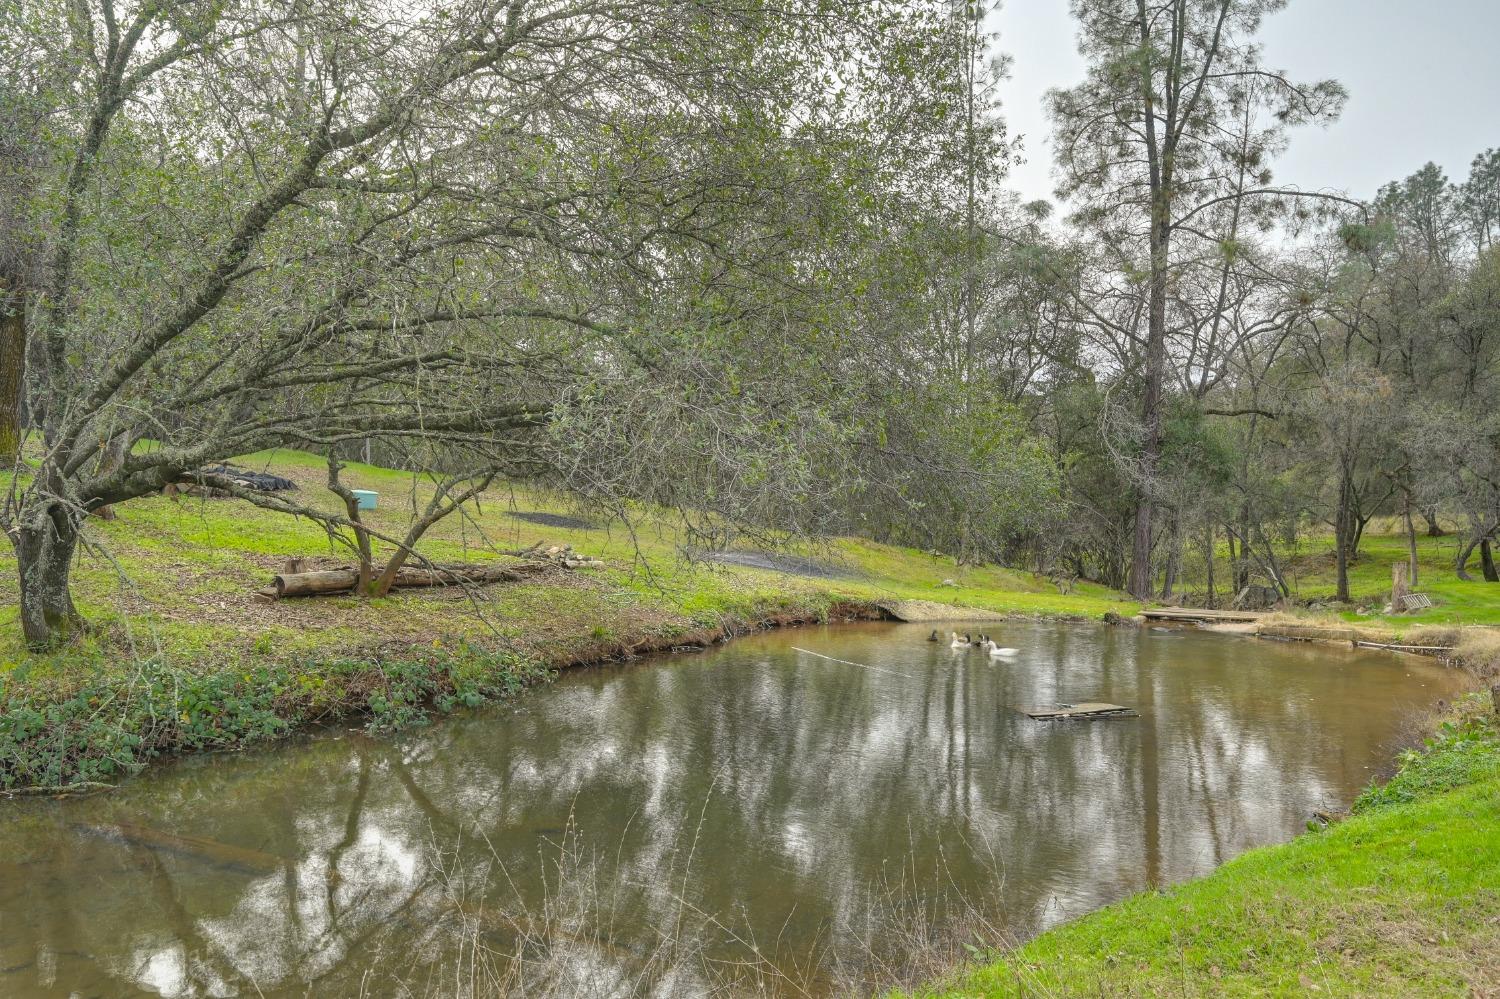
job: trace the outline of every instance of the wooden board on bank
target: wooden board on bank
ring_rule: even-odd
[[[1158,608],[1142,610],[1141,615],[1149,620],[1189,622],[1236,622],[1247,623],[1259,621],[1264,615],[1259,613],[1246,611],[1218,610],[1186,608]]]
[[[1046,708],[1024,708],[1021,712],[1031,718],[1041,720],[1083,720],[1138,717],[1138,713],[1129,707],[1103,702],[1087,702],[1075,704],[1060,704]]]

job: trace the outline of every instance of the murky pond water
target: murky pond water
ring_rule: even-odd
[[[1054,624],[986,625],[1022,653],[1003,662],[927,642],[928,627],[877,624],[770,632],[710,652],[569,674],[511,707],[446,722],[396,741],[346,733],[252,754],[194,759],[158,769],[109,795],[76,800],[0,802],[0,995],[287,995],[624,994],[701,995],[715,982],[823,992],[963,920],[1022,937],[1148,886],[1199,876],[1244,849],[1292,838],[1315,810],[1344,808],[1387,759],[1405,718],[1455,691],[1458,677],[1422,660],[1197,634]],[[1051,723],[1026,719],[1017,707],[1093,699],[1136,707],[1137,719]]]

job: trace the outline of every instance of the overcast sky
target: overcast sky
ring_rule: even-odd
[[[1453,181],[1463,180],[1475,154],[1500,144],[1500,0],[1291,0],[1287,9],[1269,18],[1261,34],[1267,64],[1304,80],[1337,78],[1351,94],[1341,119],[1329,128],[1306,127],[1292,131],[1290,150],[1273,165],[1279,181],[1311,189],[1336,188],[1367,198],[1384,182],[1406,176],[1430,160],[1442,166]],[[1050,87],[1071,85],[1084,75],[1067,0],[1006,0],[993,25],[1001,32],[999,47],[1013,59],[1011,80],[1003,87],[1005,116],[1012,135],[1024,134],[1026,162],[1012,171],[1010,184],[1028,198],[1052,197],[1050,128],[1042,110],[1042,96]]]

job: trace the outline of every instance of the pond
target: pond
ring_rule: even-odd
[[[753,990],[816,995],[921,972],[926,958],[969,940],[1017,940],[1145,888],[1199,876],[1246,849],[1295,837],[1315,811],[1344,809],[1388,761],[1413,716],[1458,689],[1459,676],[1421,659],[1204,634],[1049,623],[982,624],[1020,654],[1005,661],[927,641],[929,625],[857,624],[762,633],[707,652],[572,672],[516,702],[389,740],[340,731],[257,753],[191,759],[156,769],[106,796],[0,803],[0,995],[241,995],[696,995]],[[1096,700],[1132,706],[1140,717],[1086,722],[1031,721],[1018,707]]]

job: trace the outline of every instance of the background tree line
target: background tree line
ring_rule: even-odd
[[[1253,583],[1290,597],[1285,558],[1301,537],[1331,534],[1337,599],[1349,601],[1349,568],[1373,519],[1392,516],[1407,526],[1413,579],[1417,579],[1417,531],[1460,533],[1454,572],[1466,580],[1476,556],[1486,580],[1497,580],[1490,548],[1500,526],[1496,393],[1500,387],[1497,207],[1500,203],[1500,149],[1476,155],[1468,176],[1454,183],[1431,163],[1364,203],[1333,189],[1307,191],[1277,183],[1272,166],[1297,127],[1336,118],[1346,95],[1335,81],[1299,82],[1265,64],[1255,38],[1264,17],[1285,4],[1247,0],[1074,0],[1087,78],[1049,96],[1063,219],[1051,220],[1047,203],[1022,204],[1003,190],[1003,172],[980,186],[978,202],[951,191],[945,239],[964,247],[965,267],[947,266],[924,286],[922,315],[907,324],[902,350],[928,352],[917,361],[925,391],[967,397],[968,403],[947,402],[946,435],[958,434],[977,397],[993,408],[980,423],[1010,459],[1036,446],[1048,468],[1008,468],[1032,514],[979,520],[1002,531],[972,530],[965,515],[985,508],[923,477],[921,507],[940,516],[905,518],[879,535],[1124,587],[1143,599],[1180,594],[1189,561],[1196,598],[1229,600]],[[998,108],[979,104],[998,129]]]

